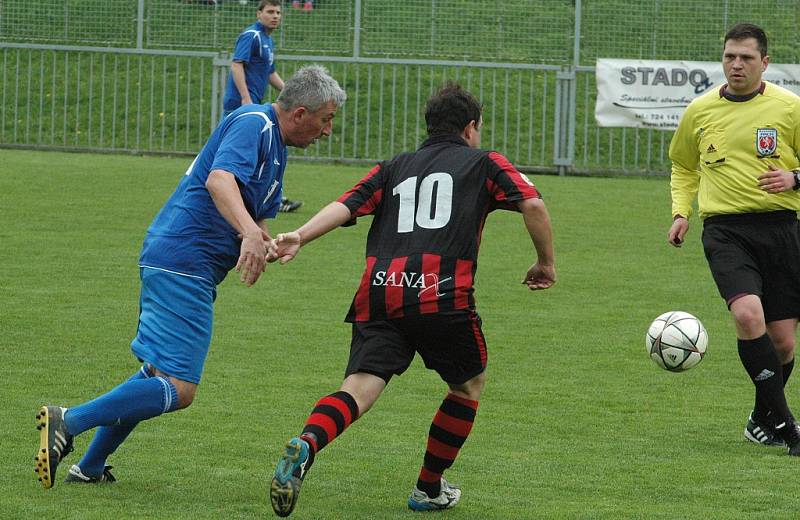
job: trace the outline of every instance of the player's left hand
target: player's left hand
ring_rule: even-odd
[[[760,189],[769,193],[779,193],[787,191],[791,191],[794,185],[794,177],[793,173],[776,167],[770,163],[769,167],[769,171],[763,174],[758,177],[758,182]]]
[[[556,275],[554,266],[541,264],[537,262],[529,268],[525,278],[522,282],[524,284],[531,290],[540,290],[550,288],[556,281]]]
[[[293,232],[279,234],[276,238],[270,245],[266,261],[272,263],[279,260],[281,265],[285,264],[293,259],[299,251],[302,246],[302,239],[299,233],[295,231]]]

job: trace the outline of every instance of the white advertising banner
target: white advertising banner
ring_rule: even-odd
[[[598,59],[596,64],[597,92],[595,115],[598,125],[602,127],[623,127],[650,128],[668,131],[676,128],[686,106],[695,98],[713,89],[718,89],[727,82],[720,62],[604,59]],[[770,64],[764,74],[764,79],[794,92],[800,95],[800,65]]]

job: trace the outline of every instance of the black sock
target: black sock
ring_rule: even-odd
[[[759,423],[764,424],[770,421],[768,417],[770,413],[769,408],[757,388],[756,395],[755,404],[752,415],[754,420]],[[783,385],[785,386],[793,370],[794,364],[794,358],[782,366],[783,378]]]
[[[782,364],[783,376],[783,380],[784,388],[792,372],[794,365],[794,358],[792,358],[789,362],[783,365]]]
[[[775,424],[778,425],[792,418],[783,390],[784,379],[782,368],[773,344],[768,335],[765,334],[758,338],[748,340],[738,339],[738,353],[744,367],[756,387],[757,406],[760,400],[774,416]]]

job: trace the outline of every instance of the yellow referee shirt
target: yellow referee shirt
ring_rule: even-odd
[[[800,190],[770,194],[759,189],[757,177],[769,170],[769,164],[787,170],[798,169],[798,152],[800,148],[800,97],[789,91],[772,83],[764,82],[758,94],[745,101],[734,101],[724,96],[724,87],[705,94],[691,102],[687,108],[672,139],[669,154],[672,164],[671,187],[673,217],[678,214],[689,217],[692,211],[692,201],[698,192],[698,212],[702,219],[712,215],[766,212],[784,209],[800,210]]]

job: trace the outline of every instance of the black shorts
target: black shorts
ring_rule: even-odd
[[[486,343],[481,327],[482,321],[475,311],[458,312],[421,315],[381,321],[354,322],[352,328],[352,341],[346,376],[359,372],[369,373],[383,378],[387,383],[393,375],[401,375],[412,362],[415,352],[419,353],[426,367],[436,371],[445,382],[451,384],[461,384],[484,372],[486,365]]]
[[[794,211],[777,211],[764,213],[733,215],[718,215],[707,218],[704,222],[702,241],[711,272],[720,293],[728,306],[741,295],[751,294],[760,296],[767,322],[800,317],[800,224]]]

